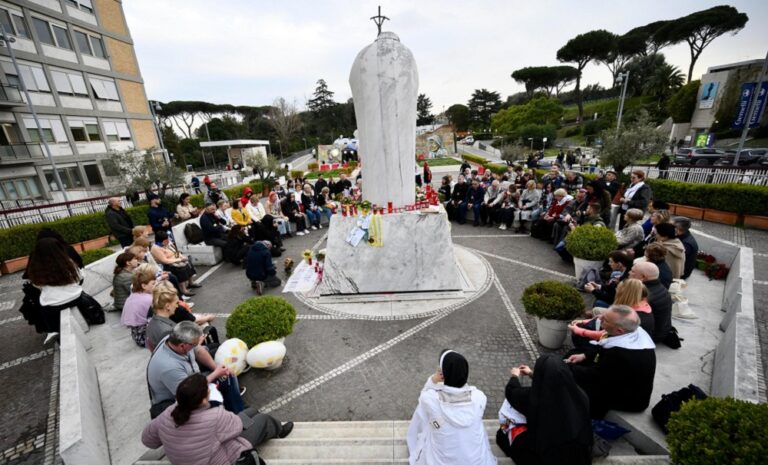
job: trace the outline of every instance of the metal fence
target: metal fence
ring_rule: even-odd
[[[731,183],[748,184],[762,186],[768,186],[768,169],[762,168],[751,168],[747,167],[741,168],[697,167],[683,167],[673,166],[665,171],[661,171],[653,165],[634,165],[625,169],[624,172],[628,173],[635,169],[645,170],[646,178],[655,179],[663,179],[701,184],[720,184]]]

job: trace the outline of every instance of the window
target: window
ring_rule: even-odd
[[[114,81],[89,76],[89,81],[97,99],[120,101],[119,96]]]
[[[83,187],[83,182],[77,167],[70,167],[66,168],[59,168],[58,172],[65,189],[79,188]],[[47,170],[45,174],[46,181],[49,186],[51,191],[58,191],[59,189],[54,178],[52,170]]]
[[[88,94],[83,76],[79,73],[71,71],[57,70],[51,69],[51,74],[54,83],[59,94],[66,94],[80,96],[87,96]]]
[[[16,35],[24,38],[30,39],[30,37],[26,22],[23,16],[15,14],[12,14],[12,18],[16,31]]]
[[[94,142],[102,140],[96,119],[94,118],[68,118],[68,123],[70,127],[74,140],[80,142]]]
[[[42,43],[67,49],[72,50],[71,42],[66,27],[49,23],[49,22],[40,18],[32,17],[33,24],[38,36],[38,38]]]
[[[103,185],[103,181],[97,165],[94,164],[90,165],[85,165],[83,166],[88,184],[92,186]]]
[[[66,3],[74,8],[93,14],[93,8],[91,0],[66,0]]]
[[[82,54],[94,56],[101,58],[106,58],[106,55],[102,39],[98,37],[92,36],[80,31],[75,30],[74,33],[76,42],[79,50]]]
[[[51,143],[56,142],[63,143],[68,142],[68,140],[61,121],[58,117],[51,116],[47,117],[41,115],[38,119],[40,123],[40,128],[46,141]],[[40,134],[33,118],[24,118],[23,121],[31,141],[36,143],[41,142]]]
[[[2,24],[4,30],[8,33],[25,38],[29,38],[29,34],[24,19],[21,15],[21,13],[17,13],[0,7],[0,24]]]
[[[4,180],[0,183],[0,200],[13,200],[27,198],[38,198],[42,196],[35,178],[30,177],[28,178],[24,178]]]
[[[10,13],[4,9],[0,9],[0,23],[5,31],[9,33],[13,33],[14,29],[11,20]]]
[[[0,145],[4,145],[4,146],[17,144],[21,143],[18,130],[18,126],[13,123],[2,123],[0,126]]]
[[[131,141],[131,136],[126,122],[122,121],[104,121],[103,125],[104,127],[107,140],[112,141]]]

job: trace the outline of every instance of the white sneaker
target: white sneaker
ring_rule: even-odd
[[[297,231],[294,235],[301,236],[305,235],[305,232],[301,231]]]
[[[506,224],[501,224],[499,227],[500,230],[507,230],[507,228]]]
[[[304,230],[304,234],[310,234],[310,230],[306,229]]]
[[[311,228],[313,230],[317,230],[318,228],[316,226],[312,225]]]
[[[187,301],[191,299],[191,297],[186,295],[182,295],[181,299],[186,302]]]
[[[195,306],[195,303],[193,302],[187,302],[188,307],[191,309]]]
[[[54,340],[58,339],[59,333],[57,332],[50,332],[52,333],[48,333],[45,340],[44,339],[43,345],[45,345]]]
[[[319,229],[323,229],[322,223],[320,226],[319,224]]]

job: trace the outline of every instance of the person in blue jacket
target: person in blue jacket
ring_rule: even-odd
[[[250,248],[246,257],[246,276],[251,282],[252,289],[255,289],[258,295],[262,295],[264,287],[276,287],[280,285],[281,281],[276,275],[276,269],[274,263],[272,262],[271,245],[270,241],[256,241]]]
[[[474,216],[473,221],[473,226],[480,226],[480,213],[481,207],[484,201],[485,191],[480,185],[479,180],[475,178],[472,179],[471,187],[469,188],[464,202],[459,205],[459,215],[458,217],[460,225],[466,223],[466,216],[468,209],[472,208]]]
[[[165,208],[161,204],[160,197],[156,194],[150,194],[148,198],[150,205],[148,212],[148,216],[149,222],[153,230],[153,232],[164,231],[170,232],[172,226],[171,221],[173,215]]]

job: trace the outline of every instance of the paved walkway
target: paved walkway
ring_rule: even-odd
[[[289,354],[284,367],[276,372],[253,371],[241,378],[248,389],[246,400],[283,418],[302,420],[330,420],[407,419],[413,411],[418,390],[436,363],[440,349],[452,347],[464,353],[471,363],[470,382],[484,390],[489,398],[489,407],[501,403],[508,366],[518,363],[531,363],[543,349],[525,334],[535,334],[534,322],[523,313],[520,298],[523,289],[532,282],[544,279],[561,279],[572,274],[572,267],[562,263],[546,244],[529,238],[519,237],[493,229],[453,225],[453,241],[485,259],[496,273],[490,288],[474,302],[447,313],[421,319],[385,322],[360,319],[338,319],[308,308],[292,295],[284,295],[295,304],[300,316],[294,334],[287,339]],[[0,356],[0,371],[5,382],[0,385],[0,393],[8,402],[0,417],[0,464],[55,464],[57,381],[56,352],[42,346],[42,338],[20,318],[21,284],[20,274],[0,277],[0,338],[13,341]],[[696,221],[695,228],[707,233],[755,249],[756,309],[764,368],[768,368],[768,233]],[[245,276],[239,268],[225,264],[211,273],[195,300],[196,310],[223,314],[215,323],[223,334],[225,319],[237,303],[252,295]],[[288,240],[286,255],[298,259],[303,249],[317,245],[324,230]],[[485,414],[490,418],[495,413],[489,410]]]

